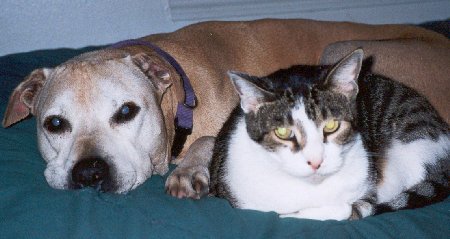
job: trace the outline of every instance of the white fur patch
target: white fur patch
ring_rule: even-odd
[[[380,203],[384,202],[388,202],[405,190],[410,188],[424,179],[426,171],[425,170],[425,164],[434,165],[438,158],[443,156],[450,151],[450,141],[449,136],[443,135],[436,141],[428,139],[421,139],[406,144],[396,140],[392,144],[390,149],[386,155],[386,164],[383,170],[383,178],[382,182],[378,187],[378,200]]]
[[[307,152],[313,156],[315,150],[322,150],[324,157],[328,155],[329,159],[325,157],[322,165],[315,173],[308,164],[302,152],[292,152],[288,149],[282,149],[278,152],[270,153],[248,136],[246,129],[245,121],[241,120],[237,125],[236,131],[229,143],[229,157],[226,162],[226,175],[225,179],[228,183],[232,194],[236,200],[239,208],[267,211],[274,211],[280,214],[291,214],[299,217],[323,220],[328,219],[347,219],[351,213],[351,204],[362,197],[370,189],[367,182],[368,172],[368,159],[361,140],[357,141],[347,149],[347,155],[343,158],[339,156],[342,149],[335,146],[328,149],[315,141],[323,141],[318,135],[314,135],[314,129],[306,129],[307,133],[311,134],[311,140],[308,136],[308,142],[312,148]],[[307,118],[303,106],[295,108],[294,120],[299,121],[305,126],[316,128],[313,122]],[[334,152],[326,153],[327,149]],[[337,212],[336,208],[343,208]],[[338,154],[338,157],[331,157]]]
[[[375,206],[370,203],[365,201],[360,201],[356,204],[360,213],[363,218],[368,216],[373,215],[374,207]]]

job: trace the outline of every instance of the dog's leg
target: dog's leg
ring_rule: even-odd
[[[215,138],[211,136],[205,136],[198,139],[191,145],[184,158],[173,172],[169,176],[166,181],[165,187],[167,193],[175,197],[181,198],[185,197],[197,199],[205,195],[209,192],[209,166],[212,156]]]

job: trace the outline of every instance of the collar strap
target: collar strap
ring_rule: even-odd
[[[195,93],[186,74],[178,62],[168,53],[157,46],[147,41],[135,39],[130,39],[132,40],[127,40],[116,43],[110,46],[112,48],[118,48],[136,45],[141,45],[149,47],[166,60],[177,72],[181,78],[183,83],[183,88],[185,93],[185,97],[183,102],[178,102],[176,115],[175,118],[175,135],[172,150],[172,156],[177,156],[181,151],[188,135],[192,134],[193,122],[193,110],[196,106],[197,102],[196,98]]]

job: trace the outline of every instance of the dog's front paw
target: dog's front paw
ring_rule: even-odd
[[[207,168],[203,166],[196,166],[192,167],[177,167],[169,176],[166,181],[165,188],[166,192],[172,196],[179,198],[188,198],[199,199],[203,196],[207,195],[209,191],[209,172]]]

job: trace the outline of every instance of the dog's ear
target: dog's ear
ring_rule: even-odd
[[[165,68],[162,62],[158,62],[158,58],[154,59],[150,56],[145,53],[139,53],[132,56],[132,60],[134,64],[138,66],[141,70],[151,81],[156,88],[162,95],[165,91],[172,83],[170,79],[170,75],[169,70]]]
[[[15,123],[16,123],[25,118],[31,114],[35,114],[34,104],[37,97],[43,85],[52,69],[42,68],[41,69],[37,69],[32,72],[26,77],[24,81],[19,84],[15,89],[11,95],[7,107],[2,123],[3,127],[8,127]]]

